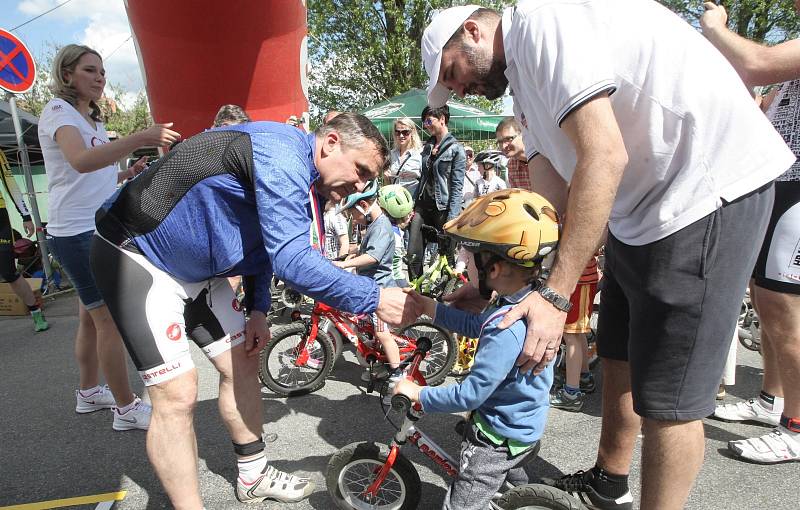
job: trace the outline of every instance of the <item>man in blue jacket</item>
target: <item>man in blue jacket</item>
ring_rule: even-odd
[[[193,428],[193,411],[197,395],[197,374],[190,355],[188,339],[201,348],[220,373],[219,406],[238,458],[237,498],[243,502],[257,502],[268,498],[286,502],[302,500],[313,491],[314,485],[307,479],[284,473],[267,464],[262,437],[263,411],[257,376],[258,354],[270,337],[266,315],[270,305],[269,283],[273,274],[302,293],[354,314],[375,312],[386,322],[397,324],[414,313],[402,289],[379,289],[373,280],[337,269],[310,245],[311,217],[322,218],[322,201],[339,199],[359,190],[383,171],[389,154],[386,142],[369,120],[358,114],[343,113],[310,135],[280,123],[256,122],[210,130],[187,140],[121,189],[98,213],[92,263],[98,285],[150,395],[154,407],[147,440],[149,458],[175,508],[203,509],[198,483],[196,440]],[[225,277],[243,275],[245,287],[244,314]]]

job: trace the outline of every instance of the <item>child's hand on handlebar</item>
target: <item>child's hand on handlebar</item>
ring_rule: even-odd
[[[402,394],[406,396],[414,402],[419,402],[419,395],[421,387],[409,379],[404,378],[397,382],[393,390],[393,395]]]

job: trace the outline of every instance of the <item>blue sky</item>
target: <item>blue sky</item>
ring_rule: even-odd
[[[70,43],[85,44],[95,49],[104,56],[104,63],[109,81],[120,86],[133,96],[144,88],[133,42],[129,37],[131,33],[126,14],[123,0],[71,0],[66,4],[12,32],[23,41],[36,58],[43,54],[50,45],[64,45]],[[62,3],[65,0],[0,0],[0,27],[9,30]]]

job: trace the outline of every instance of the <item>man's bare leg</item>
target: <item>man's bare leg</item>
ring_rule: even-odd
[[[246,444],[261,439],[263,423],[263,404],[258,377],[258,357],[247,358],[245,354],[243,343],[210,359],[220,374],[218,405],[221,417],[233,441],[238,444]]]
[[[641,418],[634,412],[631,391],[629,366],[628,362],[602,358],[603,376],[601,434],[597,458],[597,466],[611,473],[618,475],[625,475],[629,474],[632,457],[636,439],[641,429]]]
[[[170,380],[148,388],[153,408],[147,438],[147,453],[155,471],[174,507],[179,510],[197,510],[203,508],[199,490],[197,445],[193,422],[193,414],[197,397],[197,370],[193,369]]]
[[[704,438],[702,421],[662,421],[645,418],[643,430],[641,500],[641,509],[678,510],[683,509],[695,479],[702,465],[704,456]]]

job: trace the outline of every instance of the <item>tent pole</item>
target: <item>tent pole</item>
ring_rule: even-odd
[[[40,248],[42,263],[46,278],[46,286],[44,294],[48,294],[53,288],[52,268],[50,264],[49,253],[40,217],[35,191],[30,163],[26,145],[25,145],[17,108],[15,95],[8,92],[7,96],[11,112],[24,174],[26,187],[26,194],[31,211],[31,215],[35,227],[37,240]]]

